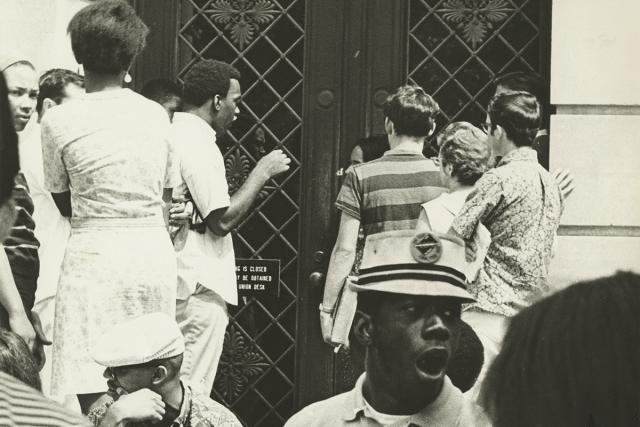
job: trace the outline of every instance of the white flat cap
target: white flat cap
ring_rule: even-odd
[[[115,367],[140,364],[155,360],[176,356],[184,352],[184,339],[175,320],[164,313],[151,313],[127,320],[114,326],[98,339],[91,352],[92,357],[98,364],[108,367]]]

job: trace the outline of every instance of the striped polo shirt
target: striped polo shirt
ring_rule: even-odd
[[[90,423],[87,419],[64,408],[58,403],[46,398],[39,392],[33,389],[6,373],[0,371],[0,426],[22,426],[29,427],[38,426],[59,427],[82,426],[90,427]]]
[[[15,180],[15,185],[13,191],[13,196],[17,213],[16,221],[11,230],[10,234],[3,243],[4,248],[13,273],[21,275],[28,278],[37,279],[39,272],[39,262],[38,253],[39,243],[34,234],[35,224],[32,217],[34,209],[34,205],[29,193],[26,180],[22,172],[19,172]]]
[[[439,169],[433,162],[420,153],[395,150],[389,150],[381,158],[349,168],[335,205],[339,210],[352,216],[361,222],[366,237],[380,232],[412,229],[416,227],[422,204],[435,198],[445,191],[441,183]]]

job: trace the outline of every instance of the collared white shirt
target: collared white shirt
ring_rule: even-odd
[[[199,212],[204,219],[213,211],[230,206],[230,199],[226,177],[223,156],[215,142],[216,136],[215,131],[203,120],[197,116],[189,113],[175,113],[172,126],[172,137],[175,151],[179,160],[182,182],[174,191],[174,197],[184,195],[188,189]],[[190,229],[183,249],[177,252],[178,264],[178,299],[186,299],[195,291],[197,283],[216,292],[229,304],[237,304],[237,290],[235,268],[235,258],[231,234],[220,237],[207,228],[203,234]]]
[[[389,424],[381,424],[380,421],[395,421],[392,427],[429,427],[433,426],[462,427],[489,427],[490,423],[486,415],[478,406],[464,397],[461,391],[452,384],[449,378],[445,377],[442,389],[437,398],[418,413],[407,416],[390,416],[385,414],[375,413],[365,399],[362,390],[367,373],[363,373],[352,390],[319,402],[309,405],[296,414],[286,423],[284,427],[317,427],[330,426],[335,427],[358,426],[377,427]]]

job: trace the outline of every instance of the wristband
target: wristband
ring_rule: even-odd
[[[334,309],[332,308],[328,308],[324,307],[322,303],[320,303],[319,308],[320,312],[322,312],[331,315],[334,313]]]

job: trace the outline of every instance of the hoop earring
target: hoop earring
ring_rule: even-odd
[[[132,82],[132,78],[128,71],[127,71],[124,77],[124,82],[128,84]]]

